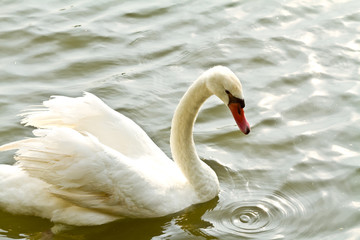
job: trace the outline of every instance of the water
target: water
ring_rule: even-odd
[[[169,133],[172,115],[178,101],[192,81],[202,72],[213,65],[222,64],[232,69],[242,81],[246,99],[246,114],[253,131],[247,136],[241,134],[226,107],[215,98],[211,98],[202,109],[195,128],[194,136],[199,154],[216,172],[220,180],[221,190],[218,198],[164,218],[143,220],[123,220],[101,226],[74,228],[57,235],[53,239],[327,239],[360,239],[360,81],[360,4],[359,0],[327,1],[260,1],[110,1],[68,1],[3,1],[0,17],[0,144],[31,135],[31,129],[20,126],[17,114],[29,105],[38,104],[52,95],[80,96],[85,90],[96,94],[112,107],[130,117],[143,127],[158,145],[170,156]],[[50,221],[30,216],[19,216],[0,211],[0,239],[41,239],[53,225]],[[0,154],[0,163],[13,164],[12,151]]]

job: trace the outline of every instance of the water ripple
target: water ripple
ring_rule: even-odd
[[[285,194],[277,192],[267,196],[260,200],[255,199],[251,200],[228,203],[208,213],[204,216],[207,221],[211,222],[215,227],[209,231],[216,231],[209,234],[216,235],[225,236],[229,238],[233,237],[238,238],[239,236],[247,238],[257,238],[276,239],[284,236],[284,231],[291,231],[291,227],[295,227],[293,220],[305,215],[307,210],[303,203],[289,194]],[[291,226],[288,222],[292,222]]]

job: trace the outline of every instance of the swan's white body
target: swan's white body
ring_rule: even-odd
[[[219,193],[219,184],[215,172],[198,158],[196,153],[192,136],[193,125],[200,106],[210,95],[215,94],[226,103],[230,104],[224,89],[231,91],[236,98],[243,98],[240,82],[228,68],[218,66],[209,70],[198,78],[183,97],[174,115],[171,132],[171,147],[174,161],[170,160],[154,143],[140,127],[127,117],[113,110],[95,96],[86,92],[83,97],[73,98],[57,96],[43,103],[44,108],[30,110],[25,114],[22,123],[36,127],[33,138],[26,139],[0,146],[0,150],[18,149],[16,157],[17,165],[0,165],[0,207],[13,213],[34,215],[50,219],[55,222],[73,225],[98,225],[126,217],[135,218],[146,218],[164,216],[181,210],[193,204],[209,201]]]

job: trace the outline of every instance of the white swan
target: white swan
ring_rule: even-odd
[[[215,94],[229,107],[241,131],[248,135],[250,127],[244,116],[244,103],[241,83],[232,71],[225,67],[217,66],[206,71],[195,81],[180,101],[173,118],[171,132],[171,148],[174,161],[170,160],[153,142],[140,127],[128,118],[110,108],[97,97],[87,92],[83,97],[73,98],[56,96],[44,102],[42,108],[30,110],[24,114],[23,124],[37,127],[33,132],[35,137],[22,140],[0,146],[0,150],[18,149],[16,156],[17,164],[12,166],[4,164],[0,165],[0,207],[12,213],[27,214],[48,218],[52,221],[71,225],[97,225],[123,218],[147,218],[164,216],[181,210],[193,204],[204,202],[213,199],[219,192],[219,183],[215,172],[207,165],[200,160],[196,152],[192,135],[193,126],[200,107],[209,96]]]

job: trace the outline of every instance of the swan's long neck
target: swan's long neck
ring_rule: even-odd
[[[170,143],[172,154],[174,160],[190,183],[198,194],[201,201],[206,201],[211,199],[217,195],[219,190],[219,183],[216,174],[210,167],[200,160],[196,152],[196,151],[193,139],[193,127],[199,110],[201,106],[212,94],[206,86],[206,77],[202,75],[195,81],[182,98],[175,112],[172,123]]]

